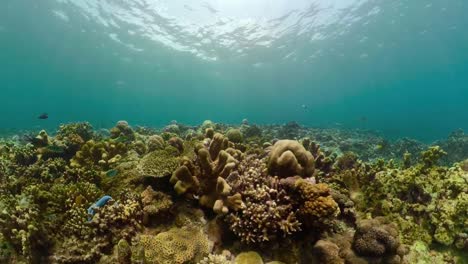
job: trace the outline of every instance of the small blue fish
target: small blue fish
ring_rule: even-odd
[[[108,201],[112,199],[112,197],[107,195],[106,195],[102,197],[101,197],[97,202],[90,206],[87,210],[89,217],[88,216],[88,221],[92,221],[91,220],[94,215],[95,214],[94,209],[102,207],[107,204]]]
[[[42,113],[42,114],[38,116],[38,119],[42,119],[43,120],[48,119],[48,114],[46,113]]]
[[[106,172],[106,176],[110,177],[114,177],[115,176],[118,174],[118,170],[116,169],[112,169]]]

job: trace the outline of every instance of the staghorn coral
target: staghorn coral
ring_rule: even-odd
[[[94,237],[86,239],[78,238],[74,236],[69,237],[65,237],[58,247],[53,248],[53,252],[49,258],[49,263],[60,264],[90,264],[97,263],[104,254],[105,250],[110,247],[110,243],[106,237]]]
[[[278,140],[273,146],[270,155],[268,163],[268,168],[271,175],[277,176],[284,178],[292,176],[311,177],[314,172],[314,158],[311,153],[306,150],[299,142],[292,140]]]
[[[449,166],[456,162],[463,160],[468,158],[468,135],[461,129],[457,129],[450,134],[447,139],[443,140],[436,141],[433,145],[439,146],[443,149],[449,152],[441,158],[441,163]]]
[[[152,217],[157,217],[167,212],[171,207],[173,203],[169,195],[159,192],[154,191],[150,185],[141,193],[141,199],[143,207],[143,223],[148,224]]]
[[[195,263],[200,260],[211,251],[211,246],[212,246],[207,237],[200,229],[192,227],[188,227],[184,228],[173,228],[165,232],[160,233],[156,236],[150,235],[141,235],[138,244],[144,248],[145,257],[148,263],[162,264],[167,263],[181,264],[186,263]]]
[[[239,167],[239,175],[231,175],[228,180],[232,184],[235,191],[241,193],[245,204],[241,209],[235,212],[230,212],[226,219],[230,226],[230,228],[244,243],[257,243],[274,240],[278,237],[289,235],[300,230],[300,224],[296,217],[294,208],[292,206],[292,201],[282,186],[278,184],[278,179],[267,175],[267,167],[263,161],[251,156],[242,161]]]
[[[50,257],[51,263],[97,263],[100,258],[123,239],[129,241],[136,233],[140,229],[141,207],[136,197],[127,194],[121,196],[119,200],[114,203],[107,203],[104,207],[94,209],[95,213],[91,221],[87,222],[82,229],[84,233],[67,236],[65,240],[53,248],[52,254]]]

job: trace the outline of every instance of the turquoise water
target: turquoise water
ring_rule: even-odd
[[[445,137],[449,132],[457,128],[468,130],[468,37],[467,0],[432,1],[412,0],[387,1],[355,0],[314,1],[260,0],[190,1],[124,0],[3,0],[0,4],[0,74],[1,78],[0,129],[19,128],[56,127],[59,123],[87,120],[98,126],[109,127],[118,120],[124,119],[135,125],[163,125],[173,120],[194,125],[208,118],[218,122],[239,123],[244,117],[255,123],[281,123],[293,120],[309,126],[340,126],[380,130],[390,137],[408,136],[426,140]],[[44,121],[36,118],[42,112],[49,112],[50,118]]]

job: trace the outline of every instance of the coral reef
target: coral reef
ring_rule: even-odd
[[[465,219],[462,215],[468,211],[468,188],[468,173],[459,166],[449,168],[435,166],[436,161],[443,153],[439,148],[433,147],[422,153],[422,163],[406,169],[397,169],[385,170],[377,173],[374,180],[365,185],[364,191],[366,199],[366,209],[377,215],[386,215],[399,224],[404,233],[403,237],[405,242],[411,242],[415,240],[422,240],[430,244],[433,240],[445,245],[450,245],[454,243],[467,232]],[[414,235],[414,230],[418,230],[419,236]]]
[[[239,125],[205,122],[200,126],[189,126],[174,121],[165,128],[133,127],[121,120],[109,132],[105,129],[95,130],[86,122],[61,125],[56,132],[41,130],[0,138],[0,263],[198,263],[202,264],[257,263],[311,263],[465,263],[468,246],[467,212],[468,208],[468,163],[466,135],[460,130],[453,133],[446,139],[427,145],[411,139],[388,140],[374,132],[359,130],[306,128],[294,122],[283,125],[254,125],[245,120]]]

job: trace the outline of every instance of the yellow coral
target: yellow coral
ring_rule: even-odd
[[[272,149],[270,154],[268,166],[270,174],[276,176],[284,178],[292,176],[311,177],[314,171],[314,158],[311,153],[304,148],[298,141],[292,140],[280,140],[275,143]]]
[[[316,184],[311,183],[305,180],[300,180],[296,182],[296,187],[300,195],[302,202],[299,209],[299,214],[305,223],[315,225],[320,223],[335,216],[339,213],[339,209],[337,203],[333,199],[330,193],[330,190],[327,185],[322,183]]]
[[[208,254],[212,247],[206,235],[201,230],[194,228],[173,228],[168,231],[160,233],[156,236],[148,235],[140,235],[140,243],[144,248],[146,260],[150,263],[162,264],[169,263],[180,264],[189,262],[195,262],[201,260],[204,256]]]

